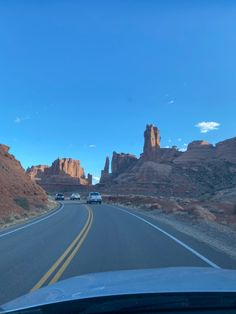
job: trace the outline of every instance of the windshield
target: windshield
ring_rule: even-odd
[[[171,290],[196,290],[197,279],[201,278],[198,288],[219,289],[218,281],[225,284],[221,291],[227,291],[229,283],[218,271],[236,270],[236,1],[139,0],[119,1],[98,0],[82,1],[69,0],[51,1],[1,0],[0,5],[0,245],[0,306],[17,298],[44,288],[53,289],[54,285],[63,284],[73,297],[93,297],[92,293],[108,293],[119,286],[123,293],[145,293],[144,288],[149,285],[149,293],[158,293],[162,288],[152,281],[162,275],[165,293]],[[215,272],[210,280],[204,269]],[[152,277],[147,271],[164,271]],[[87,276],[77,285],[76,280],[82,275]],[[143,278],[132,273],[143,270]],[[56,287],[55,291],[64,291],[64,286]],[[103,275],[104,280],[91,274]],[[120,272],[120,277],[112,272]],[[178,278],[178,273],[186,279]],[[172,268],[177,271],[170,274]]]

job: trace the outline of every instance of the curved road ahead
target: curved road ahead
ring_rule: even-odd
[[[0,304],[4,303],[43,286],[74,276],[87,273],[127,269],[152,268],[186,266],[236,268],[236,262],[229,257],[171,228],[140,214],[136,214],[131,211],[110,205],[89,205],[79,202],[65,201],[60,209],[46,216],[32,221],[27,224],[8,229],[0,232]]]

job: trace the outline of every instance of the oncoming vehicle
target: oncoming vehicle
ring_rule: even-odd
[[[87,202],[88,204],[93,203],[97,203],[101,204],[102,202],[102,198],[99,192],[90,192],[87,198]]]
[[[65,196],[64,198],[64,194],[60,193],[57,193],[55,197],[55,200],[64,200]]]
[[[80,194],[76,193],[74,193],[70,196],[70,200],[80,200],[81,196],[80,198]]]

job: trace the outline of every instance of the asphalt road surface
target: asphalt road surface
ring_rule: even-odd
[[[149,268],[188,266],[232,268],[236,269],[236,262],[229,257],[200,242],[177,231],[169,226],[163,225],[145,216],[111,205],[88,205],[82,202],[74,201],[65,201],[60,209],[48,215],[34,220],[26,224],[11,228],[0,232],[0,304],[4,303],[29,292],[49,284],[74,276],[89,273],[117,270]]]

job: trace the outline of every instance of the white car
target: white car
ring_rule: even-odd
[[[97,203],[101,204],[102,202],[102,198],[100,194],[101,193],[95,192],[90,192],[87,198],[87,203]]]
[[[80,200],[81,199],[80,194],[76,193],[74,193],[70,196],[70,200]]]

